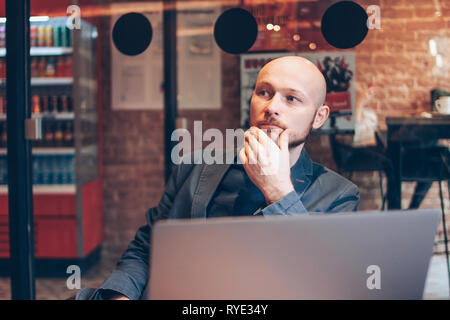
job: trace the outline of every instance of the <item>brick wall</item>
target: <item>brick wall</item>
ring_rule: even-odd
[[[439,1],[442,7],[442,15],[438,17],[434,15],[434,2],[429,0],[400,0],[374,1],[356,1],[365,7],[370,4],[377,4],[381,6],[382,30],[370,31],[363,43],[356,48],[357,81],[356,85],[357,103],[361,100],[364,91],[371,82],[375,82],[377,87],[374,101],[368,105],[377,112],[382,128],[386,116],[408,114],[413,112],[429,110],[430,100],[429,90],[437,86],[450,91],[450,77],[448,72],[445,76],[434,77],[431,72],[433,60],[428,51],[427,43],[430,36],[443,35],[450,36],[450,2]],[[103,118],[102,126],[104,141],[104,158],[105,240],[104,244],[105,254],[114,258],[119,256],[133,236],[138,226],[145,223],[144,213],[149,208],[156,205],[164,189],[163,128],[163,113],[159,111],[112,111],[110,96],[111,85],[110,72],[110,36],[109,18],[101,18],[100,36],[102,45],[102,104]],[[190,128],[194,120],[203,120],[203,130],[210,128],[234,128],[239,126],[240,99],[239,92],[239,57],[222,53],[222,92],[223,102],[222,109],[218,111],[183,111],[178,114],[187,118]],[[373,173],[361,173],[353,175],[353,180],[361,189],[361,209],[365,210],[381,208],[378,177]],[[308,140],[307,149],[314,160],[335,169],[327,137],[321,136],[313,136]],[[423,207],[439,207],[438,187],[433,186],[423,203]],[[403,207],[407,206],[412,192],[413,184],[404,183],[404,200]],[[447,186],[445,186],[446,203],[449,208]]]
[[[356,48],[357,82],[356,88],[357,96],[357,101],[361,99],[364,90],[372,80],[376,86],[375,99],[369,104],[377,113],[381,128],[386,130],[385,121],[386,116],[401,116],[424,111],[431,111],[430,90],[437,87],[450,91],[450,72],[434,76],[432,70],[435,63],[434,58],[429,54],[428,41],[430,37],[441,36],[450,37],[450,3],[446,1],[439,1],[441,8],[441,16],[435,16],[436,9],[433,1],[423,0],[408,1],[404,0],[382,0],[380,1],[357,1],[365,7],[369,4],[378,4],[381,8],[381,22],[382,30],[371,30],[363,43]],[[362,209],[370,209],[378,205],[377,189],[378,181],[368,174],[354,176],[354,182],[361,186]],[[422,207],[440,207],[437,182],[435,183],[424,200]],[[403,207],[407,207],[414,188],[414,183],[403,183]],[[447,208],[449,207],[447,185],[444,191]]]

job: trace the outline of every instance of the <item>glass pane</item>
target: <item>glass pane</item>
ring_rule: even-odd
[[[315,163],[335,171],[358,187],[360,202],[344,211],[381,211],[418,208],[450,211],[448,198],[449,118],[449,7],[443,1],[354,1],[351,8],[340,8],[335,0],[297,1],[230,0],[176,1],[176,38],[164,39],[164,11],[173,8],[160,1],[76,1],[35,0],[31,4],[30,37],[31,104],[33,116],[42,120],[42,139],[33,141],[33,181],[37,299],[65,299],[77,293],[78,286],[96,288],[108,277],[140,226],[147,223],[146,210],[158,205],[165,190],[165,170],[178,164],[180,158],[196,150],[204,163],[214,158],[212,151],[239,149],[244,141],[243,132],[252,126],[265,127],[260,119],[275,121],[269,131],[271,140],[277,145],[279,129],[290,128],[305,140],[304,149]],[[268,62],[283,56],[303,57],[314,65],[314,73],[303,83],[300,91],[308,91],[305,99],[276,90],[287,85],[280,79],[268,89],[255,91],[258,75]],[[1,238],[1,232],[7,232],[6,100],[5,77],[4,21],[0,21],[0,260],[8,256],[7,238]],[[441,220],[432,248],[433,254],[424,293],[425,299],[448,298],[444,239],[445,229]],[[331,196],[310,193],[315,180],[297,195],[308,212],[338,210],[342,188],[336,185],[329,193],[335,192],[333,204],[323,202]],[[252,197],[241,206],[228,203],[219,209],[221,186],[206,205],[208,217],[218,216],[249,215],[244,209]],[[176,87],[171,101],[177,104],[176,131],[165,132],[165,95],[173,83]],[[163,59],[169,55],[163,43],[176,39],[176,70],[172,74]],[[301,100],[310,107],[318,99],[317,109],[302,115],[293,104]],[[0,278],[0,299],[9,299],[9,278]],[[266,99],[264,106],[255,102],[259,91],[264,99],[272,90],[274,100]],[[323,124],[314,124],[320,107],[325,113]],[[305,177],[291,177],[292,187],[305,182]],[[172,158],[165,159],[165,144],[171,144]],[[230,186],[230,193],[241,191],[241,184]],[[280,110],[274,112],[268,105],[274,101]],[[186,202],[186,217],[190,218],[191,204]],[[307,72],[299,68],[299,80]],[[166,73],[177,79],[165,78]]]
[[[0,82],[0,299],[10,299],[10,279],[8,275],[9,267],[7,260],[9,256],[9,222],[7,200],[8,202],[8,189],[7,185],[8,181],[7,144],[7,135],[6,114],[7,112],[6,99],[6,29],[4,16],[5,14],[5,3],[0,3]]]

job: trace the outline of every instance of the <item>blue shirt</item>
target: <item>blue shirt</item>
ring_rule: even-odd
[[[207,208],[207,218],[230,216],[245,216],[257,214],[257,211],[267,206],[266,201],[263,194],[260,190],[249,178],[242,164],[235,163],[228,169],[211,200]],[[291,170],[291,180],[295,176],[300,176],[304,171],[300,161],[301,155]],[[291,196],[280,200],[287,206]],[[278,203],[278,205],[283,205],[283,203]],[[295,185],[294,180],[292,185]],[[234,159],[236,163],[237,158]]]

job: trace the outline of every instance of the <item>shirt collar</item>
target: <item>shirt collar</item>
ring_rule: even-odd
[[[291,169],[291,177],[293,180],[297,178],[299,178],[303,176],[308,176],[312,175],[312,161],[306,151],[304,147],[303,147],[300,155],[298,160],[297,161]]]

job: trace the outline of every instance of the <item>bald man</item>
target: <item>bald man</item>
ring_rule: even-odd
[[[148,277],[151,231],[154,223],[159,219],[200,218],[258,215],[291,215],[323,212],[356,211],[359,201],[359,191],[354,184],[319,164],[313,163],[304,149],[304,143],[312,129],[320,128],[329,116],[329,107],[325,105],[326,84],[321,72],[308,60],[298,57],[283,57],[270,62],[261,69],[251,101],[250,120],[251,127],[245,134],[244,146],[238,154],[241,164],[238,160],[233,164],[183,164],[176,166],[167,184],[166,189],[157,207],[149,209],[146,215],[147,224],[139,229],[136,235],[109,278],[97,289],[82,289],[76,299],[140,299],[148,281]]]
[[[241,151],[239,156],[250,179],[263,193],[268,204],[278,201],[294,190],[294,185],[297,181],[292,182],[290,169],[297,161],[302,153],[304,144],[312,129],[317,129],[321,127],[328,117],[330,108],[325,105],[326,87],[326,82],[322,74],[315,65],[305,58],[294,56],[288,56],[273,60],[264,66],[259,73],[251,101],[250,112],[250,129],[245,135],[245,146]],[[278,168],[267,168],[272,163],[277,164]],[[273,171],[277,174],[265,174]]]

